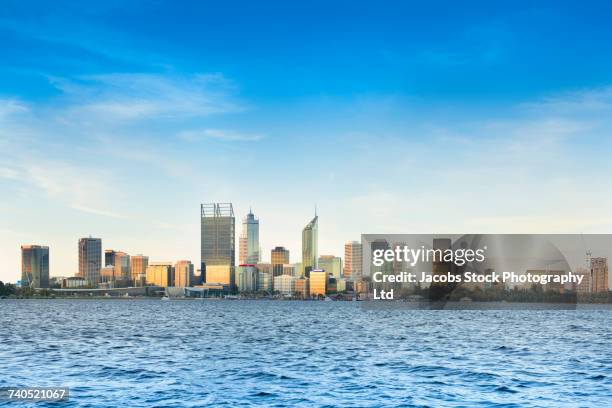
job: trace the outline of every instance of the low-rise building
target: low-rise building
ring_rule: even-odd
[[[296,280],[297,280],[294,276],[288,275],[284,275],[274,276],[274,291],[278,292],[283,295],[288,296],[293,296],[296,290]]]

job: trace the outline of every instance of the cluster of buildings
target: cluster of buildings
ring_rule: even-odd
[[[72,277],[49,277],[49,246],[25,245],[21,246],[22,262],[21,285],[36,288],[62,287],[71,289],[80,288],[112,289],[134,287],[193,288],[205,293],[219,295],[236,293],[251,294],[277,294],[286,297],[305,299],[323,297],[333,293],[351,292],[357,295],[370,293],[371,281],[363,276],[379,271],[385,274],[409,270],[409,265],[396,261],[379,266],[370,266],[364,274],[362,245],[358,240],[345,243],[344,260],[336,255],[318,255],[318,218],[317,213],[303,228],[300,261],[291,264],[290,251],[281,245],[271,249],[269,262],[263,262],[259,239],[259,221],[251,210],[243,219],[238,240],[238,259],[236,260],[236,223],[232,203],[208,203],[200,206],[200,262],[197,268],[190,260],[150,263],[148,255],[134,255],[112,249],[103,250],[101,238],[86,237],[78,240],[78,272]],[[608,258],[589,257],[587,268],[579,268],[574,272],[585,276],[580,285],[564,287],[550,283],[543,289],[559,292],[597,293],[608,292]],[[445,274],[457,268],[448,262],[433,262],[432,274]],[[433,248],[451,248],[451,239],[434,239]],[[371,250],[391,248],[386,240],[375,240],[371,245]],[[564,274],[564,271],[528,270],[532,274]],[[490,284],[479,283],[472,285],[487,289]],[[492,273],[492,268],[484,273]],[[431,290],[438,289],[433,284]]]
[[[352,241],[345,244],[344,264],[339,256],[318,254],[318,217],[316,213],[302,230],[301,262],[291,263],[289,250],[282,246],[277,246],[270,251],[270,262],[263,262],[259,239],[259,221],[251,211],[244,217],[238,241],[238,260],[236,260],[236,224],[232,203],[211,203],[200,205],[201,258],[198,269],[189,260],[150,263],[148,255],[131,255],[122,251],[103,248],[101,238],[87,237],[78,240],[78,270],[75,276],[49,278],[49,247],[36,245],[22,245],[22,272],[21,285],[37,288],[61,287],[66,288],[100,288],[104,289],[148,286],[210,289],[213,293],[227,294],[239,292],[248,294],[265,293],[303,299],[322,297],[332,293],[350,291],[365,292],[366,286],[363,282],[362,249],[360,241]]]

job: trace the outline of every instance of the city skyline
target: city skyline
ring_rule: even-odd
[[[51,273],[75,274],[78,260],[73,247],[78,237],[105,237],[105,247],[156,256],[154,260],[189,259],[199,263],[199,230],[192,225],[199,201],[231,199],[240,221],[251,205],[261,221],[260,245],[264,256],[280,244],[296,255],[301,252],[301,231],[315,204],[324,222],[319,229],[319,253],[342,255],[344,241],[357,239],[361,233],[453,232],[512,233],[606,233],[612,231],[610,214],[612,158],[612,57],[609,52],[610,10],[599,3],[558,5],[554,2],[496,4],[478,1],[465,6],[449,2],[442,7],[391,1],[384,6],[313,2],[292,6],[274,2],[255,7],[245,2],[233,7],[206,1],[191,5],[188,12],[163,1],[148,5],[110,3],[35,7],[11,0],[0,16],[0,45],[4,54],[0,83],[0,280],[13,281],[19,277],[21,243],[52,245]]]
[[[104,244],[103,238],[95,237],[90,236],[78,238],[78,264],[76,273],[49,273],[49,266],[47,261],[47,274],[51,277],[79,277],[94,282],[104,282],[99,272],[105,267],[111,267],[113,279],[130,279],[135,280],[144,274],[150,258],[154,259],[153,264],[166,264],[167,259],[163,261],[154,255],[137,253],[109,248]],[[231,258],[244,249],[245,260],[234,259],[232,265],[236,268],[242,264],[254,264],[263,263],[270,264],[274,276],[283,274],[283,266],[300,267],[300,271],[295,271],[298,277],[306,272],[303,266],[303,259],[291,259],[289,250],[282,246],[278,245],[270,249],[270,258],[263,258],[259,246],[250,243],[249,237],[259,244],[259,219],[255,218],[251,207],[242,222],[243,228],[239,235],[235,228],[235,220],[231,222],[231,227],[234,231],[234,239],[228,241],[228,245],[233,246]],[[339,268],[334,264],[333,268],[335,277],[340,278],[344,276],[340,273],[343,268],[342,254],[326,255],[318,255],[318,215],[315,215],[302,230],[302,257],[305,253],[310,258],[315,259],[315,269],[322,258],[328,261],[340,262]],[[232,203],[210,203],[200,204],[201,220],[201,241],[206,236],[203,229],[205,214],[229,216],[235,219]],[[202,265],[205,257],[209,257],[211,253],[218,253],[218,248],[208,249],[205,256],[204,244],[200,241]],[[45,246],[31,243],[21,245],[22,253],[25,248],[46,248],[47,259],[49,257],[49,245]],[[24,277],[23,255],[21,261],[20,276]],[[248,233],[253,224],[257,226],[255,230]],[[347,241],[342,245],[347,245],[353,241]],[[177,264],[186,260],[178,259]],[[280,267],[277,271],[273,270],[276,266]],[[215,258],[215,264],[220,262]]]

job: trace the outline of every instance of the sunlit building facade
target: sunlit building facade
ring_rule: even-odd
[[[361,278],[363,269],[362,268],[362,244],[357,241],[352,241],[345,243],[344,269],[343,273],[345,279],[350,280],[356,280]]]
[[[49,246],[32,245],[21,245],[21,287],[42,288],[49,288]]]
[[[173,285],[177,287],[189,287],[193,285],[194,275],[194,266],[191,261],[187,260],[180,260],[175,264],[174,281]]]
[[[130,255],[124,252],[118,251],[115,254],[114,265],[115,271],[114,275],[116,280],[120,280],[126,282],[131,279],[131,268]]]
[[[152,263],[147,267],[146,274],[146,281],[148,285],[153,285],[163,287],[173,286],[174,270],[174,266],[170,263]]]
[[[235,260],[235,220],[232,203],[210,203],[208,204],[201,204],[201,268],[204,282],[209,283],[217,283],[226,284],[233,288],[235,287],[235,276],[234,272]]]
[[[273,276],[278,276],[283,274],[283,265],[289,264],[289,254],[290,256],[289,250],[281,246],[278,246],[271,250],[271,261],[273,272]]]
[[[310,287],[309,295],[312,297],[325,296],[327,292],[327,288],[328,274],[323,270],[317,269],[313,269],[310,273],[309,281]]]
[[[310,293],[309,278],[303,277],[299,278],[296,278],[295,285],[295,296],[303,299],[307,299],[308,298]]]
[[[130,268],[131,278],[133,281],[135,286],[142,286],[146,281],[146,268],[148,267],[149,257],[139,254],[130,257]]]

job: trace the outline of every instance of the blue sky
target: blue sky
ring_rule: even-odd
[[[199,263],[199,202],[232,201],[239,218],[251,207],[261,221],[261,243],[265,257],[276,244],[290,247],[292,263],[299,261],[300,232],[318,205],[320,218],[320,253],[342,254],[342,244],[364,233],[501,232],[610,232],[612,226],[610,174],[612,98],[612,6],[603,2],[393,2],[167,2],[163,1],[53,2],[4,1],[0,14],[0,239],[0,280],[14,281],[19,275],[19,244],[36,243],[51,245],[51,275],[71,275],[77,270],[76,239],[89,234],[103,238],[103,247],[150,255],[152,261],[188,259]]]

